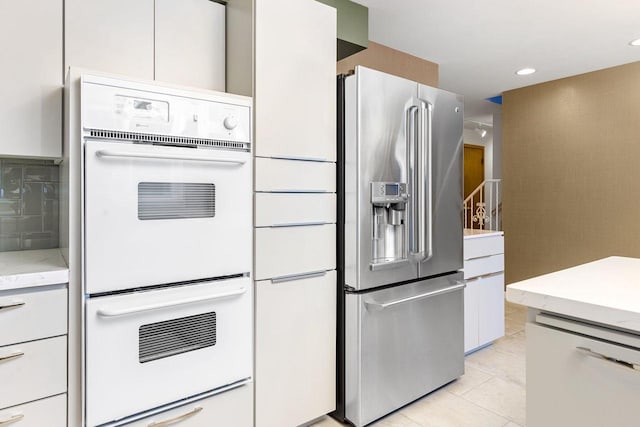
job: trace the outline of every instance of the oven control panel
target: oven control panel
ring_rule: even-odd
[[[241,143],[245,146],[251,143],[252,134],[251,130],[252,102],[251,98],[218,92],[165,87],[154,82],[135,82],[101,76],[83,75],[81,103],[83,125],[84,129],[94,129],[104,131],[125,131],[170,137],[203,139],[216,141]]]

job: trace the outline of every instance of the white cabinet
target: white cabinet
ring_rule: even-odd
[[[268,427],[297,426],[333,410],[335,405],[335,389],[336,271],[329,271],[317,277],[280,282],[268,280],[256,282],[257,303],[256,308],[256,427]]]
[[[208,0],[155,0],[155,80],[177,83],[183,85],[221,91],[225,91],[225,6]]]
[[[301,425],[335,409],[336,279],[336,70],[336,9],[314,0],[255,0],[255,54],[254,58],[255,150],[256,229],[255,236],[256,316],[255,427],[276,427]],[[240,67],[229,75],[232,88],[246,90],[247,73]],[[229,5],[233,22],[246,23],[246,14],[239,1]],[[231,47],[247,42],[231,28]],[[228,56],[235,65],[246,62],[233,50]]]
[[[257,280],[302,274],[313,272],[332,270],[336,268],[336,224],[326,224],[324,225],[257,228],[255,236],[255,276]]]
[[[21,156],[51,158],[59,158],[62,154],[62,95],[63,73],[62,66],[63,44],[63,0],[23,0],[0,2],[0,49],[2,53],[3,65],[0,74],[3,83],[0,92],[0,127],[2,134],[0,141],[0,156]]]
[[[606,333],[606,340],[590,336],[589,329],[593,329],[595,333],[600,334],[608,329],[572,321],[561,320],[552,327],[527,322],[526,329],[527,351],[526,418],[528,427],[569,426],[594,427],[608,426],[625,427],[637,427],[640,417],[640,407],[638,403],[638,392],[640,388],[640,338],[636,335],[620,332]],[[566,326],[577,325],[580,332],[560,329],[563,322]],[[615,335],[619,335],[627,344],[618,346]]]
[[[256,155],[264,157],[303,158],[330,161],[336,161],[336,10],[315,0],[256,0],[255,8],[255,97]]]
[[[46,414],[38,413],[39,407],[52,408],[51,422],[46,425],[58,426],[61,410],[66,421],[67,361],[67,285],[50,285],[50,286],[0,291],[0,385],[0,421],[21,415],[26,425],[37,425]],[[63,395],[63,399],[31,406],[25,403],[49,397]]]
[[[65,0],[65,70],[71,66],[147,79],[154,79],[154,0]]]
[[[145,79],[152,79],[190,86],[225,91],[225,7],[221,4],[206,0],[65,0],[65,69],[71,66]]]
[[[503,236],[500,231],[483,235],[464,236],[464,276],[467,287],[464,292],[464,325],[465,337],[464,351],[467,353],[487,345],[504,335],[504,249]]]
[[[66,397],[66,393],[55,396],[0,410],[0,426],[11,425],[15,422],[15,427],[40,427],[44,426],[51,427],[67,427]]]

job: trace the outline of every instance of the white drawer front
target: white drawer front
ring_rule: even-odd
[[[252,383],[213,396],[148,417],[126,424],[126,427],[146,427],[152,425],[176,425],[182,427],[224,426],[243,427],[253,427],[253,398]]]
[[[255,201],[256,216],[255,219],[256,226],[278,226],[296,224],[319,223],[336,223],[336,193],[316,194],[293,194],[271,193],[257,193]]]
[[[1,410],[0,411],[0,426],[8,425],[18,427],[66,427],[67,401],[66,394],[61,394],[56,396]]]
[[[526,324],[526,379],[526,425],[532,427],[567,426],[594,427],[610,426],[623,427],[637,427],[640,416],[640,406],[638,406],[638,390],[640,390],[640,372],[629,365],[640,365],[640,351],[624,346],[531,323]]]
[[[66,336],[52,338],[26,343],[0,347],[0,404],[0,408],[3,408],[66,392],[67,372],[66,364],[67,358],[67,340]]]
[[[336,192],[336,167],[335,163],[261,158],[255,158],[255,190],[259,192]]]
[[[479,315],[478,332],[478,337],[479,345],[483,345],[491,342],[503,336],[505,332],[504,307],[504,273],[496,274],[480,278],[475,281],[479,287],[478,310]]]
[[[499,272],[504,270],[504,254],[498,254],[464,261],[464,278],[467,279],[489,274]]]
[[[14,290],[0,293],[0,346],[66,334],[67,330],[67,290],[65,285],[59,285],[45,289],[32,288],[18,291]]]
[[[333,223],[328,225],[267,228],[259,228],[255,230],[256,259],[255,278],[259,280],[324,270],[334,270],[336,265],[336,227]]]
[[[493,236],[482,237],[464,238],[463,255],[465,260],[491,255],[504,253],[504,236],[500,235],[491,235]]]
[[[336,279],[336,271],[330,271],[319,277],[276,283],[267,280],[256,282],[256,427],[296,426],[318,417],[333,410],[335,405]]]

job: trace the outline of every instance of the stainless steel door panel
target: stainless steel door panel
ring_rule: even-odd
[[[427,160],[431,167],[431,172],[427,174],[427,186],[431,185],[432,201],[431,199],[432,215],[427,214],[427,228],[431,227],[431,236],[432,256],[419,264],[419,277],[426,277],[447,272],[456,271],[462,268],[463,234],[462,207],[463,181],[463,96],[424,85],[419,85],[419,99],[432,106],[431,126],[427,125],[426,133],[431,132],[431,159]]]
[[[417,104],[417,83],[358,66],[355,75],[346,79],[345,86],[345,280],[347,285],[357,289],[366,289],[378,286],[417,278],[417,267],[415,262],[396,263],[393,267],[377,271],[370,270],[373,253],[372,236],[373,232],[371,194],[371,182],[407,182],[407,144],[406,133],[408,109]]]
[[[357,426],[363,426],[457,378],[464,373],[463,338],[463,294],[462,273],[454,274],[371,292],[346,295],[346,345],[345,352],[346,374],[346,417]]]

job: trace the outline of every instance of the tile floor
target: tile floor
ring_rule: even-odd
[[[505,336],[495,342],[490,346],[469,355],[465,360],[465,373],[461,378],[370,425],[376,427],[523,427],[525,423],[525,337],[526,307],[505,303]],[[341,427],[341,424],[329,417],[325,417],[312,424],[313,427]]]

